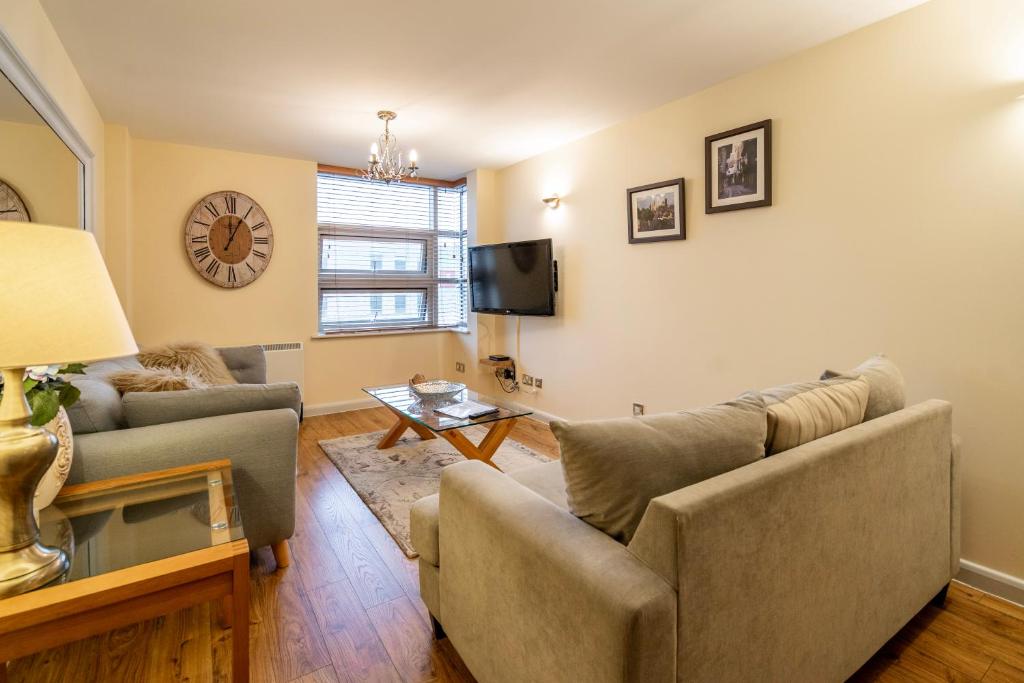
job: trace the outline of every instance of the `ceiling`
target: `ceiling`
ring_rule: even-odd
[[[316,160],[340,165],[363,166],[370,143],[382,130],[374,112],[385,107],[399,112],[392,128],[403,148],[417,148],[424,177],[453,178],[475,168],[501,168],[695,91],[917,5],[924,0],[564,0],[460,0],[371,2],[348,0],[174,0],[40,0],[106,121],[125,125],[138,137]]]

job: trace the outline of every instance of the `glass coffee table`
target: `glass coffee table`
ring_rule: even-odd
[[[533,413],[529,410],[519,408],[508,402],[481,395],[474,391],[465,388],[449,402],[424,405],[407,384],[363,388],[365,392],[382,403],[396,416],[397,422],[382,438],[378,444],[378,450],[393,447],[407,429],[411,429],[422,439],[432,439],[439,435],[447,441],[468,459],[480,460],[498,469],[491,459],[518,419]],[[466,400],[471,400],[499,407],[497,412],[474,419],[458,419],[436,413],[434,409]],[[489,430],[479,444],[474,444],[459,430],[466,427],[489,424]]]
[[[5,681],[7,661],[159,616],[200,603],[219,601],[221,622],[225,627],[232,624],[232,680],[248,681],[249,552],[232,486],[230,461],[218,461],[64,487],[52,505],[40,511],[40,537],[43,544],[64,549],[70,560],[70,570],[54,582],[34,591],[0,599],[0,682]]]

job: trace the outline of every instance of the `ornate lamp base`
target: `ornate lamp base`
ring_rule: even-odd
[[[61,577],[71,566],[66,554],[60,549],[46,547],[37,542],[18,550],[0,553],[0,599],[37,589]]]
[[[42,477],[54,459],[57,449],[57,439],[46,430],[30,426],[31,413],[22,386],[23,368],[4,369],[3,373],[5,389],[0,405],[0,597],[6,597],[38,588],[61,576],[70,566],[67,555],[61,550],[44,546],[39,541],[39,533],[33,509],[34,493]]]

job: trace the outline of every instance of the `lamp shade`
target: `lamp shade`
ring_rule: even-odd
[[[28,366],[90,361],[133,354],[138,350],[93,235],[83,230],[47,226],[38,224],[0,221],[0,368],[19,368]]]

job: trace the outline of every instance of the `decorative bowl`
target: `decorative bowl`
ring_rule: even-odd
[[[438,404],[452,399],[458,394],[466,388],[466,384],[442,380],[433,380],[410,385],[411,389],[421,402],[431,404]]]

